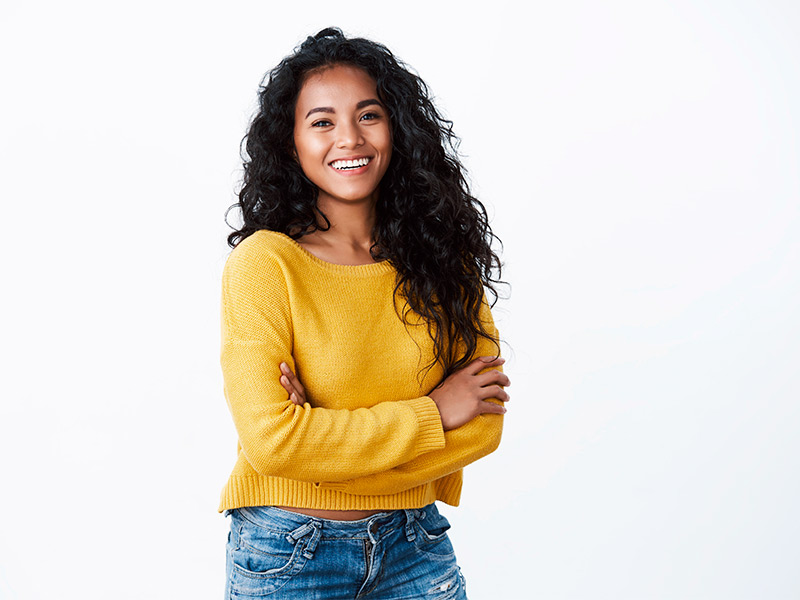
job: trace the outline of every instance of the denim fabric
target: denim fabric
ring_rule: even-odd
[[[348,599],[393,600],[407,599],[466,600],[465,584],[447,533],[450,524],[438,511],[434,503],[421,509],[397,510],[380,513],[359,521],[344,521],[315,518],[271,507],[245,507],[224,511],[231,519],[227,547],[225,600],[253,598],[324,600]]]

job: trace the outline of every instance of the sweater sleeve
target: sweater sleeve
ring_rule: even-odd
[[[258,474],[311,482],[337,482],[384,472],[446,445],[437,406],[426,396],[399,401],[381,402],[371,407],[348,410],[294,405],[279,381],[279,364],[284,361],[294,370],[292,321],[287,287],[282,270],[273,257],[242,242],[230,255],[223,270],[221,362],[226,399],[237,431],[242,452]]]
[[[366,476],[342,482],[326,483],[323,487],[358,495],[388,494],[412,488],[440,478],[455,472],[496,450],[501,440],[504,415],[487,413],[478,416],[459,428],[445,432],[445,447],[428,452],[377,476]],[[499,339],[488,304],[484,300],[481,315],[486,330],[495,340]],[[487,340],[481,339],[474,357],[494,355],[498,352],[497,345]],[[489,401],[502,405],[501,401],[490,397]]]

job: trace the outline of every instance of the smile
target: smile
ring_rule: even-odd
[[[329,164],[335,169],[340,170],[347,170],[356,169],[367,165],[371,160],[371,158],[365,157],[352,160],[337,160]]]

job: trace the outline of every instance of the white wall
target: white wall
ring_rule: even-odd
[[[330,24],[384,42],[422,75],[457,128],[473,181],[502,239],[511,298],[497,304],[495,316],[508,344],[511,401],[501,450],[468,469],[461,508],[444,507],[472,599],[797,598],[800,593],[800,490],[799,397],[800,323],[800,11],[796,3],[747,1],[547,2],[484,2],[333,3],[308,0],[302,3],[238,2],[18,2],[0,9],[0,142],[2,233],[0,461],[0,597],[12,599],[215,599],[223,594],[225,519],[216,512],[218,496],[234,460],[235,434],[222,394],[218,357],[219,276],[226,254],[223,212],[235,199],[239,149],[261,75],[307,36]]]

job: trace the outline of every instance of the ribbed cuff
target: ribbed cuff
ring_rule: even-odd
[[[434,450],[442,449],[446,446],[444,432],[439,411],[437,406],[431,398],[427,396],[419,397],[408,401],[414,410],[418,420],[419,429],[418,440],[416,446],[418,450],[417,456],[421,455]]]

